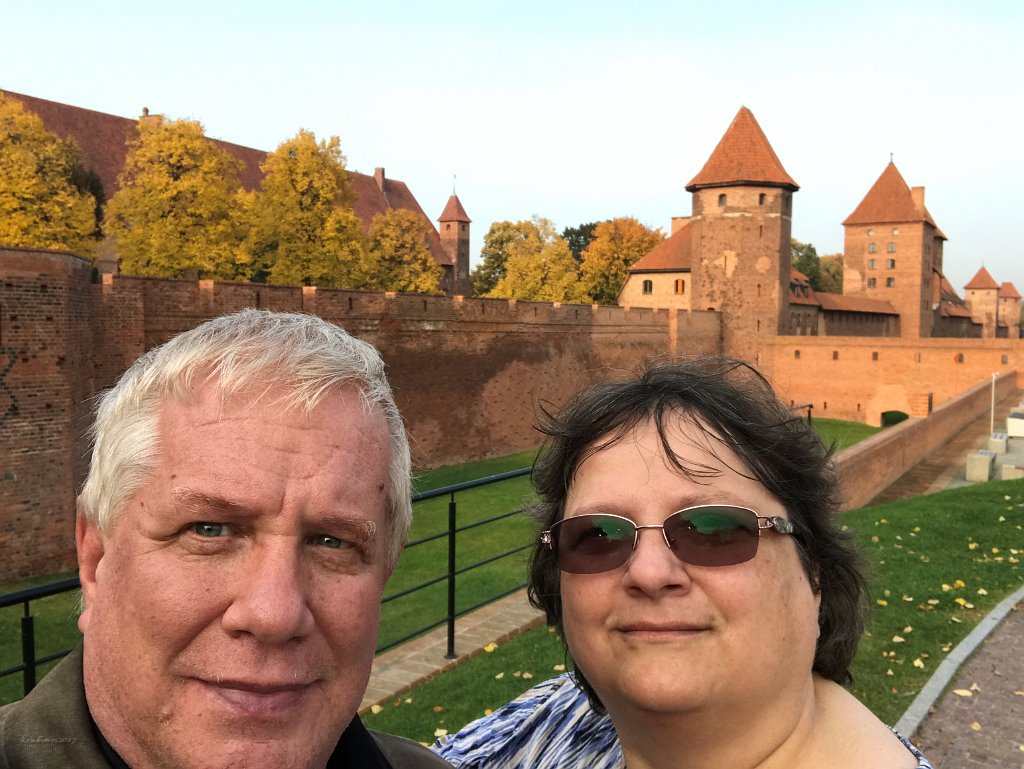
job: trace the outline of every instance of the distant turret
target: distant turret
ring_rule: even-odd
[[[441,244],[453,263],[452,284],[449,290],[449,294],[468,296],[472,291],[469,273],[470,220],[457,195],[452,193],[439,219]]]

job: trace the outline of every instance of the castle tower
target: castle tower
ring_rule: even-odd
[[[453,192],[438,220],[440,224],[440,237],[443,248],[450,258],[453,265],[452,281],[448,294],[468,296],[472,292],[469,269],[470,220],[457,196]]]
[[[843,222],[845,232],[843,294],[854,296],[862,296],[890,302],[900,315],[901,336],[908,338],[931,337],[934,325],[933,298],[936,292],[934,282],[942,272],[943,242],[947,238],[937,226],[924,204],[924,187],[909,187],[891,160],[878,179],[857,207]]]
[[[974,277],[965,287],[965,300],[974,318],[983,324],[982,334],[983,338],[993,338],[997,337],[998,317],[998,297],[1000,286],[992,277],[985,267],[981,267]]]
[[[788,292],[791,264],[792,193],[800,188],[786,172],[750,110],[742,106],[701,171],[685,187],[692,195],[693,264],[691,308],[695,310],[716,310],[722,313],[724,352],[760,364],[761,341],[789,331]]]
[[[1000,285],[998,296],[997,322],[999,327],[1006,326],[1008,338],[1020,339],[1021,296],[1012,283],[1005,282]]]

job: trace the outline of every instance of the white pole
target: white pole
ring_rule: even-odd
[[[992,373],[991,394],[990,426],[990,436],[994,431],[995,396],[996,373]]]

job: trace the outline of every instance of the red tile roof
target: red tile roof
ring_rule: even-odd
[[[438,218],[438,222],[459,222],[470,223],[471,221],[456,194],[452,194],[449,199],[442,213]]]
[[[999,290],[999,285],[983,265],[976,274],[965,287],[965,289],[972,290]]]
[[[945,236],[938,228],[926,207],[916,205],[911,190],[894,164],[890,162],[854,211],[841,223],[845,226],[852,225],[926,222],[936,228],[935,236],[945,240]]]
[[[791,267],[789,302],[791,304],[818,306],[819,304],[815,292],[811,286],[809,280],[805,274],[793,267]]]
[[[887,301],[861,297],[857,297],[821,292],[816,296],[823,311],[859,312],[881,314],[895,315],[899,314],[891,304]]]
[[[742,106],[702,169],[685,187],[690,192],[707,187],[741,185],[759,185],[783,187],[795,191],[799,188],[795,181],[788,175],[749,108]]]
[[[629,268],[628,273],[633,274],[640,273],[690,271],[692,267],[692,234],[689,220],[668,238],[662,241]]]
[[[1011,282],[1005,282],[1000,286],[998,296],[1002,299],[1019,299],[1022,297]]]
[[[138,121],[3,90],[6,95],[22,102],[27,109],[40,117],[47,129],[65,138],[73,138],[81,149],[83,165],[96,173],[102,183],[104,195],[108,200],[118,189],[117,179],[127,156],[127,142],[132,136]],[[422,216],[428,225],[427,238],[433,257],[439,265],[452,265],[452,259],[445,251],[436,230],[405,183],[385,178],[382,192],[373,176],[350,171],[349,179],[357,198],[353,208],[363,221],[364,230],[368,231],[375,215],[394,209],[408,209]],[[264,151],[218,140],[210,140],[240,161],[239,180],[246,190],[258,189],[264,174],[260,167],[268,154]]]
[[[944,317],[951,317],[972,318],[972,313],[966,308],[956,304],[943,302],[940,307],[940,314]]]

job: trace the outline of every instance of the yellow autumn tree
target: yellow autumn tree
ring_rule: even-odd
[[[434,259],[427,243],[428,224],[423,217],[409,210],[396,209],[375,216],[372,223],[363,268],[361,287],[373,290],[431,294],[442,294],[443,269]]]
[[[86,177],[80,166],[78,146],[46,130],[41,119],[25,109],[21,102],[0,92],[0,243],[19,247],[63,249],[87,256],[93,254],[97,241],[97,199],[86,189]]]
[[[581,282],[585,292],[593,302],[603,304],[615,304],[630,267],[664,239],[662,231],[647,227],[633,217],[621,217],[597,223],[594,229],[593,238],[582,254],[581,273]]]
[[[243,220],[247,222],[248,233],[242,246],[242,253],[255,279],[279,283],[345,288],[358,286],[366,246],[361,222],[352,209],[355,197],[350,185],[338,136],[319,141],[311,131],[300,130],[296,136],[284,142],[268,155],[263,167],[264,177],[260,190],[243,196],[244,208]]]
[[[234,212],[236,196],[239,190],[238,161],[207,138],[200,122],[185,120],[171,121],[160,118],[146,118],[139,122],[119,180],[119,189],[106,206],[106,233],[112,238],[122,274],[171,278],[191,274],[207,278],[230,280],[244,275],[237,252],[241,234]]]
[[[580,285],[576,264],[568,244],[558,233],[550,220],[534,216],[529,222],[521,221],[510,227],[502,228],[502,271],[493,289],[487,293],[487,297],[570,303],[586,300]]]

